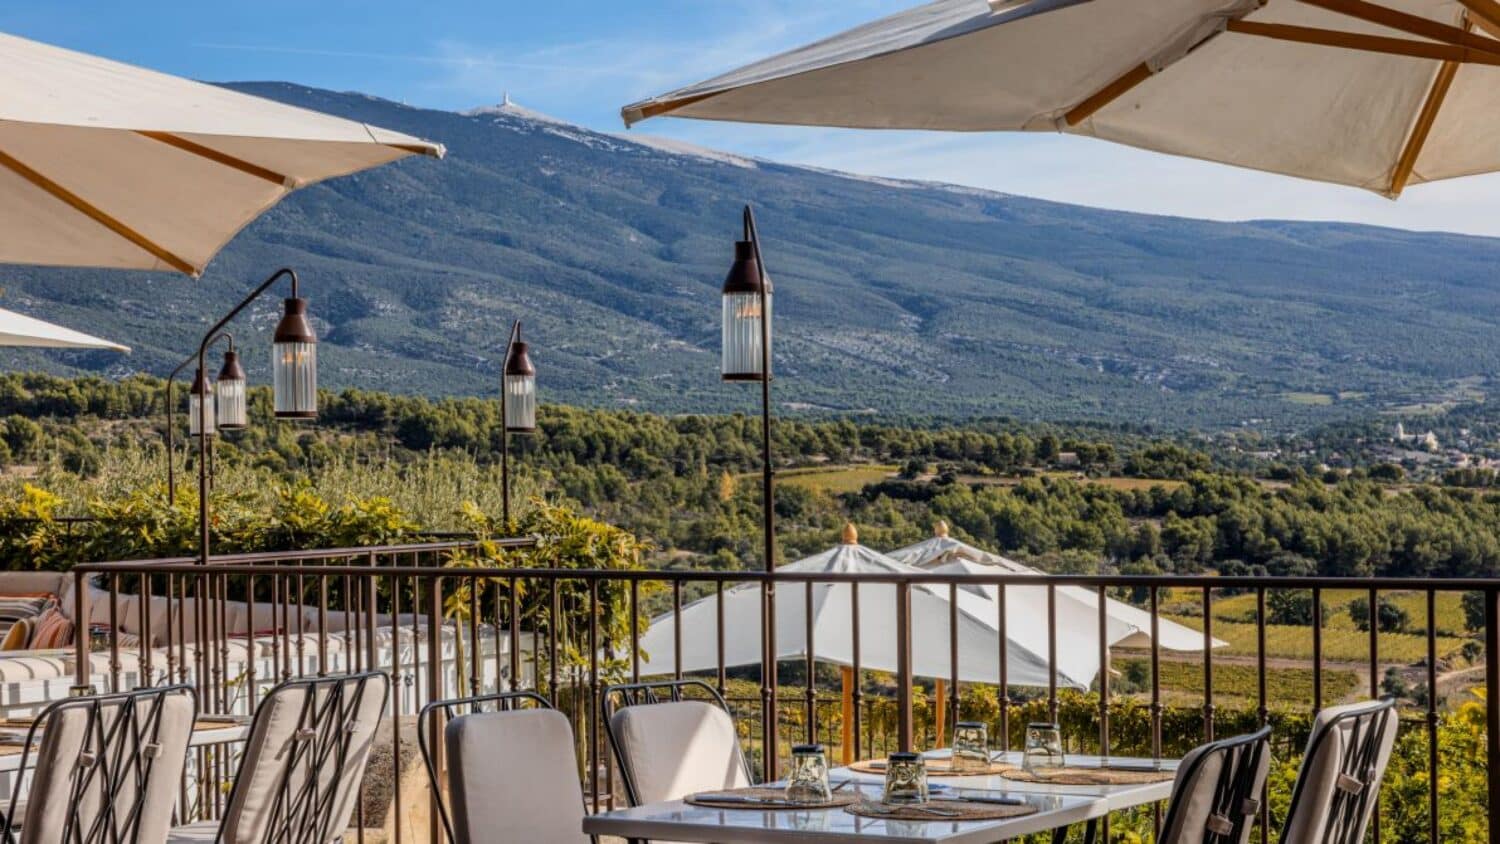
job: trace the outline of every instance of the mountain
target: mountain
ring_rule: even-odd
[[[301,191],[246,229],[198,282],[164,274],[0,267],[1,304],[135,346],[135,354],[6,352],[0,366],[163,374],[195,346],[198,334],[253,284],[283,264],[299,269],[321,335],[321,384],[437,394],[493,394],[510,319],[523,318],[546,400],[670,411],[755,409],[753,391],[718,381],[719,295],[744,201],[755,202],[776,294],[777,401],[782,409],[1122,421],[1179,429],[1250,424],[1273,428],[1482,394],[1498,364],[1500,240],[1344,225],[1277,222],[1221,223],[1106,211],[953,186],[854,176],[751,159],[652,138],[592,131],[506,104],[463,114],[419,109],[367,96],[255,82],[236,89],[442,141],[451,153],[446,161],[410,160]],[[264,381],[267,337],[279,304],[268,298],[243,319],[239,333],[253,379]]]

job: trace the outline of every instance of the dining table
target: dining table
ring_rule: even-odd
[[[204,747],[241,742],[248,738],[250,730],[250,718],[246,716],[231,716],[199,715],[189,740],[189,747]],[[20,723],[0,722],[0,774],[20,771],[24,755],[26,735],[29,725],[23,727]],[[35,764],[34,753],[30,763]]]
[[[1027,815],[997,820],[956,820],[935,815],[929,820],[899,820],[859,816],[840,809],[803,809],[792,806],[769,809],[707,808],[676,800],[605,812],[585,818],[582,829],[586,834],[637,840],[664,840],[713,844],[850,844],[857,841],[884,844],[994,844],[1024,835],[1051,832],[1055,841],[1062,841],[1069,829],[1083,825],[1085,842],[1097,841],[1099,822],[1111,813],[1168,800],[1178,760],[1068,755],[1068,768],[1156,770],[1164,777],[1158,781],[1114,784],[1066,785],[1043,782],[1026,782],[995,774],[933,778],[935,808],[965,796],[1023,802],[1037,810]],[[853,789],[863,798],[879,804],[884,779],[880,774],[845,767],[830,771],[830,781],[842,791]],[[1020,766],[1020,753],[994,753],[992,761]],[[941,749],[923,754],[927,760],[946,760],[950,753]]]

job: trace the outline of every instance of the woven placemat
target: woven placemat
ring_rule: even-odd
[[[760,811],[771,810],[821,810],[846,807],[863,799],[857,792],[835,792],[828,802],[808,804],[801,803],[793,804],[788,803],[784,788],[752,787],[712,792],[706,792],[689,796],[683,801],[690,805],[707,808]],[[727,796],[765,802],[715,801],[715,796]]]
[[[950,759],[929,759],[925,761],[928,777],[953,777],[1003,775],[1016,769],[1016,765],[992,760],[987,768],[971,771],[954,771]],[[849,770],[859,773],[884,776],[886,770],[886,760],[864,760],[848,765]]]
[[[1005,778],[1017,782],[1043,784],[1084,786],[1089,785],[1133,785],[1150,784],[1174,780],[1175,771],[1096,767],[1062,767],[1050,769],[1039,769],[1029,772],[1018,767],[1001,775]]]
[[[845,807],[844,811],[860,817],[909,821],[968,821],[1001,820],[1029,816],[1040,811],[1036,805],[1008,805],[989,803],[974,803],[951,800],[936,800],[919,806],[897,806],[867,801],[861,801]]]

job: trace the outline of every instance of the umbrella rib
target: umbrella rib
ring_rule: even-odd
[[[1388,194],[1393,198],[1399,196],[1405,188],[1413,172],[1417,161],[1440,111],[1460,65],[1456,62],[1449,61],[1442,64],[1433,83],[1402,154],[1396,165]]]
[[[1500,4],[1493,0],[1458,0],[1461,4],[1473,14],[1485,28],[1492,32],[1500,30]]]
[[[0,150],[0,164],[101,225],[120,237],[130,242],[176,270],[195,277],[199,274],[199,269],[190,262],[178,256],[106,212],[24,163]]]
[[[1500,66],[1500,53],[1477,50],[1445,43],[1437,43],[1293,25],[1240,20],[1232,20],[1227,27],[1230,32],[1293,42],[1416,58]]]
[[[1065,123],[1071,127],[1083,122],[1100,110],[1153,76],[1155,72],[1148,63],[1143,63],[1133,68],[1078,104],[1064,115]]]
[[[293,178],[168,132],[141,130],[136,133],[142,136],[163,143],[178,149],[204,158],[279,186],[291,189],[297,187],[297,180]]]
[[[1500,41],[1478,35],[1465,29],[1361,0],[1300,0],[1305,4],[1386,27],[1454,46],[1466,47],[1483,52],[1500,54]]]

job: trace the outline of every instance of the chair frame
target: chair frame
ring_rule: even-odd
[[[418,713],[418,745],[428,774],[434,800],[437,806],[440,819],[449,841],[455,842],[459,840],[454,832],[449,808],[443,797],[443,789],[429,735],[435,735],[436,724],[430,721],[440,710],[444,720],[450,720],[457,715],[481,713],[483,704],[494,703],[496,712],[509,712],[522,711],[521,703],[536,704],[531,709],[558,711],[547,699],[533,691],[514,691],[434,701],[427,704]],[[469,713],[455,713],[455,709],[462,706],[470,706]],[[597,836],[589,836],[591,841],[597,842]],[[584,811],[588,812],[587,800]]]
[[[1251,793],[1261,760],[1268,755],[1272,727],[1266,725],[1256,732],[1211,743],[1179,774],[1179,782],[1189,783],[1211,756],[1234,753],[1244,749],[1237,757],[1237,765],[1222,765],[1216,787],[1211,819],[1227,820],[1231,825],[1227,830],[1204,830],[1203,844],[1216,841],[1239,842],[1246,830],[1247,821],[1251,828],[1257,822],[1261,806],[1261,795]],[[1185,811],[1180,795],[1173,793],[1161,830],[1169,830],[1180,813]]]
[[[259,703],[248,733],[253,739],[274,695],[293,689],[305,689],[307,694],[303,703],[294,748],[285,761],[279,762],[281,773],[272,807],[272,820],[267,830],[267,840],[296,844],[319,844],[333,839],[327,815],[338,795],[338,786],[343,780],[352,719],[372,683],[378,680],[384,687],[377,694],[385,701],[389,700],[390,678],[383,670],[318,677],[292,679],[279,684]],[[327,793],[321,793],[318,776],[307,777],[295,795],[290,788],[290,778],[297,765],[308,757],[309,752],[313,754],[315,771],[331,760],[336,765]],[[232,806],[244,782],[243,758],[225,805]],[[345,686],[353,682],[357,685],[348,706],[343,706]],[[327,700],[317,707],[319,689],[325,687],[332,689]],[[222,840],[227,813],[221,821],[216,840]]]
[[[16,785],[12,790],[0,831],[0,841],[15,844],[17,828],[15,816],[23,777],[36,745],[38,731],[58,714],[73,710],[87,710],[86,743],[96,746],[86,775],[73,778],[70,805],[76,806],[86,792],[100,782],[103,788],[99,813],[87,831],[77,826],[78,814],[70,814],[60,844],[105,844],[122,840],[133,841],[139,834],[144,794],[142,784],[148,780],[159,754],[148,751],[158,743],[163,704],[169,695],[186,694],[193,704],[192,719],[196,722],[199,698],[191,686],[179,684],[139,689],[130,692],[74,697],[55,702],[45,707],[28,728]],[[117,829],[116,802],[127,783],[136,785],[138,798],[123,820],[126,830]],[[119,712],[107,729],[103,723],[102,710],[117,705]],[[86,762],[80,755],[78,765]],[[119,834],[128,830],[123,840]]]
[[[1396,698],[1385,696],[1369,708],[1343,713],[1323,725],[1312,737],[1303,760],[1303,765],[1315,757],[1326,739],[1344,722],[1370,717],[1373,721],[1372,728],[1362,735],[1356,725],[1351,739],[1351,747],[1341,760],[1340,775],[1357,779],[1377,763],[1380,752],[1380,737],[1391,719],[1398,718]],[[1320,841],[1324,844],[1361,844],[1354,836],[1360,832],[1371,795],[1376,790],[1367,781],[1356,793],[1335,786],[1326,826]],[[1282,829],[1282,839],[1285,839],[1305,795],[1306,778],[1300,770]]]
[[[601,720],[632,806],[640,805],[639,792],[613,726],[613,716],[621,709],[636,705],[687,702],[682,691],[692,688],[700,689],[710,697],[708,701],[733,716],[724,698],[716,689],[705,681],[694,679],[679,679],[609,685],[602,691],[600,702]],[[738,756],[747,782],[756,782],[742,751]],[[664,700],[657,690],[668,690],[668,696]],[[623,702],[619,706],[615,702],[617,697]]]

